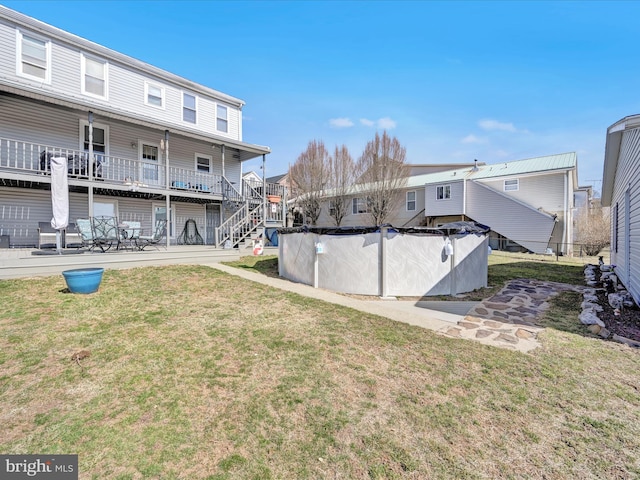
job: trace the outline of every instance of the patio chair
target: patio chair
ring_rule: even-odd
[[[139,237],[141,233],[141,226],[140,222],[136,221],[124,221],[119,225],[120,233],[121,243],[128,245],[132,247],[136,245],[136,242]]]
[[[78,218],[80,219],[76,219],[76,227],[82,246],[87,248],[92,251],[96,245],[94,241],[93,231],[91,221],[90,219],[82,219]]]
[[[143,250],[148,246],[156,246],[157,249],[158,246],[164,237],[165,237],[166,231],[167,220],[156,220],[155,226],[153,234],[149,236],[140,235],[136,241],[136,244],[139,250]]]
[[[92,221],[93,237],[94,244],[104,252],[108,251],[113,246],[119,247],[120,237],[117,221],[115,217],[107,216],[99,216],[97,217],[93,217]]]

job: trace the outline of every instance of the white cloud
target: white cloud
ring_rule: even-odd
[[[348,128],[353,126],[354,125],[353,121],[348,118],[336,118],[334,119],[330,119],[330,123],[331,127],[338,128]]]
[[[365,126],[370,127],[376,127],[382,129],[393,129],[397,127],[397,122],[388,117],[384,117],[375,121],[363,118],[360,119],[360,123]]]
[[[487,139],[486,138],[478,137],[472,134],[469,134],[461,140],[461,143],[466,144],[484,144],[488,143]]]
[[[394,129],[396,126],[396,122],[390,118],[389,117],[380,118],[377,122],[378,127],[382,129]]]
[[[483,119],[478,122],[478,125],[483,129],[488,131],[497,130],[511,132],[516,132],[517,130],[515,126],[511,123],[500,122],[496,120],[488,119]]]

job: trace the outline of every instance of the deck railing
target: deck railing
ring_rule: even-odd
[[[27,174],[42,175],[50,174],[51,157],[66,156],[68,164],[68,177],[73,178],[98,178],[102,183],[123,184],[135,189],[147,187],[166,189],[166,168],[157,161],[118,157],[97,152],[93,153],[93,162],[88,162],[89,156],[86,151],[43,144],[33,143],[4,138],[0,138],[0,168]],[[231,183],[221,176],[177,167],[169,167],[169,188],[173,190],[188,191],[235,198],[240,196]]]

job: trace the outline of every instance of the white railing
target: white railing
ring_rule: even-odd
[[[248,204],[245,204],[240,208],[230,217],[218,227],[216,227],[214,236],[217,247],[223,246],[228,239],[232,247],[234,247],[243,240],[251,235],[263,222],[262,205],[256,207],[251,209]]]
[[[128,185],[135,189],[147,187],[166,188],[166,168],[156,161],[117,157],[94,152],[92,164],[88,162],[88,153],[84,151],[56,146],[26,142],[0,137],[0,168],[25,173],[45,175],[50,173],[51,158],[58,156],[65,156],[68,162],[68,174],[70,178],[89,178],[90,172],[93,178],[107,183]],[[241,198],[239,192],[225,179],[220,175],[209,174],[181,168],[169,167],[169,188],[173,190],[185,190],[235,198]]]

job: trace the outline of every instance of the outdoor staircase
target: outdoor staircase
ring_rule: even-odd
[[[224,247],[228,239],[228,245],[232,248],[236,247],[246,240],[257,234],[262,233],[263,229],[264,208],[262,204],[253,207],[248,201],[242,206],[231,216],[218,227],[215,230],[216,247]]]

